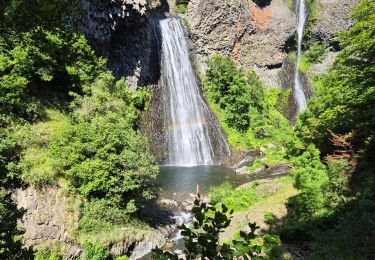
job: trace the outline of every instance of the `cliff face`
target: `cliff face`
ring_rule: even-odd
[[[13,191],[13,198],[19,208],[23,208],[26,212],[18,224],[25,229],[22,239],[24,246],[28,248],[31,247],[35,249],[42,245],[46,245],[64,255],[68,259],[78,259],[83,251],[79,240],[77,231],[80,212],[81,201],[77,198],[64,194],[64,188],[55,186],[57,187],[46,187],[41,190],[30,187]],[[154,228],[135,230],[129,230],[129,234],[124,233],[122,241],[114,241],[108,245],[112,254],[116,256],[121,255],[128,254],[131,259],[137,259],[151,252],[154,247],[162,247],[165,243],[167,238],[175,230],[176,226],[168,221],[170,214],[168,210],[160,208],[152,212],[156,220],[162,220],[163,225]]]
[[[230,1],[222,0],[191,0],[188,7],[187,18],[193,48],[199,63],[204,69],[204,61],[215,53],[230,55],[241,67],[254,69],[260,77],[266,86],[281,87],[279,75],[289,51],[295,49],[294,39],[296,23],[296,17],[295,13],[288,4],[288,0],[234,0]],[[344,30],[350,26],[350,22],[347,17],[351,9],[358,0],[315,0],[314,5],[316,14],[314,23],[310,25],[310,41],[317,41],[324,40],[331,43],[336,32]]]
[[[107,58],[109,68],[117,78],[125,77],[128,85],[131,89],[136,89],[141,86],[157,83],[160,70],[157,55],[157,47],[154,26],[155,20],[159,19],[162,14],[161,10],[169,8],[167,3],[161,4],[162,1],[155,0],[151,2],[144,0],[81,0],[82,14],[76,18],[75,23],[78,30],[85,34],[96,53]]]
[[[80,247],[76,243],[70,232],[78,226],[79,212],[73,208],[79,206],[78,202],[71,198],[64,196],[61,189],[54,187],[44,188],[41,192],[34,188],[30,187],[26,189],[18,189],[13,192],[14,199],[17,203],[18,207],[27,210],[19,224],[26,230],[23,236],[24,247],[34,247],[42,244],[46,244],[52,247],[58,247],[69,258],[73,258],[80,255],[82,251]]]
[[[292,11],[288,9],[286,1],[281,0],[265,1],[239,0],[228,1],[224,0],[191,0],[188,7],[187,17],[193,48],[199,61],[202,63],[214,53],[229,55],[241,66],[255,69],[265,82],[269,85],[275,86],[275,80],[270,79],[271,74],[273,79],[277,72],[273,70],[280,68],[286,55],[285,51],[291,43],[295,30],[296,18]]]
[[[313,25],[311,29],[311,38],[315,41],[324,40],[330,43],[334,43],[334,37],[335,33],[345,30],[351,26],[351,21],[347,18],[351,10],[358,1],[359,0],[315,0],[316,15],[315,19],[316,21]]]

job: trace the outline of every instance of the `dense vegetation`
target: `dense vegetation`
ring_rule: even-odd
[[[72,18],[79,9],[78,1],[64,0],[55,2],[47,1],[38,1],[8,0],[0,3],[0,163],[0,259],[21,254],[19,236],[22,232],[17,226],[17,219],[22,216],[23,210],[17,210],[10,196],[8,189],[31,185],[37,189],[43,189],[49,186],[59,186],[66,187],[66,194],[81,201],[78,209],[80,217],[79,225],[72,235],[84,245],[84,259],[92,259],[92,253],[109,255],[104,245],[89,244],[99,241],[96,237],[126,226],[137,225],[142,227],[142,223],[135,219],[135,215],[144,202],[154,196],[154,181],[158,172],[158,168],[154,159],[148,152],[147,140],[137,131],[138,119],[147,106],[149,95],[147,89],[133,92],[128,89],[123,79],[117,81],[105,67],[106,61],[96,56],[84,36],[77,32],[72,25]],[[59,253],[52,248],[45,250],[41,247],[34,257],[38,259],[56,259]],[[109,239],[117,240],[113,233]]]
[[[355,21],[353,27],[349,30],[338,34],[342,49],[330,71],[315,82],[315,96],[309,101],[309,109],[301,117],[296,129],[297,136],[305,143],[313,143],[317,148],[310,145],[308,150],[296,159],[299,164],[304,163],[296,171],[296,183],[303,192],[299,197],[293,198],[292,202],[293,210],[286,224],[288,232],[294,229],[299,234],[303,233],[312,239],[312,252],[315,257],[322,258],[330,257],[343,259],[356,258],[368,259],[375,253],[375,248],[372,242],[375,237],[373,230],[375,213],[374,208],[375,203],[374,190],[374,156],[375,152],[374,137],[375,124],[374,126],[375,111],[373,106],[375,99],[374,57],[375,43],[374,37],[375,5],[374,1],[360,1],[358,5],[353,9],[351,18]],[[319,161],[323,157],[324,165]]]
[[[259,79],[253,71],[244,71],[238,69],[230,58],[217,55],[209,59],[207,74],[203,86],[210,106],[218,117],[231,145],[236,148],[258,148],[273,141],[277,144],[283,144],[286,140],[286,138],[291,129],[289,123],[279,111],[284,106],[279,100],[284,95],[280,91],[275,89],[269,90],[264,89]]]
[[[281,116],[275,117],[277,111],[280,107],[270,101],[273,97],[265,91],[259,91],[259,82],[253,77],[236,68],[229,58],[217,56],[210,60],[205,83],[205,91],[210,105],[219,117],[230,142],[236,147],[244,147],[257,148],[270,142],[276,144],[276,148],[266,150],[267,160],[287,162],[293,166],[294,186],[299,190],[299,194],[290,198],[288,204],[288,214],[283,221],[283,227],[277,231],[285,242],[300,243],[300,248],[307,248],[314,259],[370,259],[375,253],[374,239],[375,199],[374,159],[375,150],[374,135],[375,101],[374,58],[375,42],[374,37],[375,1],[361,1],[352,11],[353,26],[350,30],[340,33],[338,37],[342,48],[332,68],[321,77],[310,75],[313,79],[314,97],[308,102],[308,110],[301,114],[294,130],[290,131],[279,122],[284,122]],[[304,67],[300,70],[307,72],[310,65],[319,62],[326,51],[325,43],[315,43],[308,48],[304,55]],[[226,193],[219,190],[214,191],[213,202],[225,201],[230,203],[230,195],[245,193],[251,198],[252,193],[244,190]],[[283,93],[278,93],[282,105]],[[256,162],[256,167],[263,165]]]

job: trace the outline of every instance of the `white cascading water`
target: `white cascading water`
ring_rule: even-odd
[[[297,28],[298,46],[297,57],[297,63],[295,71],[294,80],[294,96],[298,106],[298,112],[300,112],[306,109],[307,105],[306,104],[306,98],[303,91],[302,85],[300,79],[300,74],[299,69],[301,61],[301,52],[302,44],[304,29],[307,17],[305,4],[305,0],[298,0],[298,4],[297,9],[298,13]]]
[[[206,119],[209,112],[207,106],[200,95],[199,86],[189,56],[189,47],[184,28],[181,21],[176,18],[168,18],[160,21],[160,25],[162,40],[162,67],[161,84],[166,102],[165,101],[167,139],[169,152],[169,158],[168,165],[183,166],[206,165],[213,164],[213,151],[207,125]]]

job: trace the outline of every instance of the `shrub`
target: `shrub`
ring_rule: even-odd
[[[185,246],[184,255],[184,259],[236,259],[238,258],[251,259],[259,257],[262,249],[262,247],[256,243],[257,236],[254,232],[259,228],[255,223],[249,224],[250,232],[248,233],[240,231],[238,239],[233,239],[231,244],[219,244],[219,234],[225,230],[230,224],[233,211],[228,211],[228,209],[223,203],[220,209],[213,206],[213,205],[204,203],[197,199],[195,201],[193,210],[194,218],[193,228],[189,228],[184,224],[180,227],[181,233],[184,237]],[[159,249],[153,250],[153,259],[179,259],[179,256],[168,251],[163,251]]]
[[[292,159],[292,162],[295,168],[292,172],[295,179],[295,187],[302,192],[290,200],[294,207],[294,215],[300,219],[308,219],[313,218],[316,213],[324,207],[325,203],[324,190],[329,181],[327,172],[325,167],[320,160],[320,152],[313,145],[309,145],[304,153],[300,156]]]
[[[26,150],[26,151],[20,164],[20,168],[22,169],[22,180],[26,183],[35,187],[40,188],[47,185],[51,185],[55,183],[57,179],[60,165],[58,161],[50,155],[47,149],[34,148],[30,148]]]
[[[34,259],[37,260],[57,260],[61,259],[57,252],[54,251],[50,249],[46,246],[41,246],[43,247],[38,248],[34,254]]]
[[[207,93],[208,98],[210,99],[225,111],[225,120],[227,124],[238,130],[243,132],[247,130],[250,124],[251,117],[249,113],[253,110],[256,112],[262,112],[264,97],[263,89],[259,80],[254,72],[250,72],[245,76],[242,71],[238,70],[233,62],[229,58],[216,55],[212,59],[208,61],[208,68],[206,76],[206,83],[204,87]]]
[[[111,200],[103,199],[96,199],[85,203],[82,208],[81,217],[79,221],[79,228],[80,232],[87,233],[97,233],[105,231],[109,231],[116,226],[122,225],[127,223],[129,219],[129,214],[134,213],[134,208],[130,208],[130,206],[127,208],[119,208],[119,202]]]
[[[147,141],[141,134],[134,130],[136,120],[141,112],[138,108],[144,100],[144,94],[134,93],[127,89],[123,80],[116,82],[111,74],[104,74],[90,87],[90,92],[83,97],[77,95],[73,104],[74,110],[72,123],[54,135],[50,143],[51,154],[60,162],[63,175],[78,192],[89,199],[115,198],[123,207],[129,207],[139,206],[140,202],[153,196],[156,176],[158,172],[158,167],[154,158],[148,152]]]
[[[322,61],[327,50],[327,48],[325,44],[323,43],[315,43],[310,45],[308,50],[304,52],[304,57],[308,63],[313,64],[315,64]]]
[[[104,260],[109,258],[110,254],[108,248],[100,244],[85,243],[83,246],[83,253],[81,259],[84,260]]]

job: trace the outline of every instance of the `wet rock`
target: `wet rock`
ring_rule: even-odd
[[[245,156],[242,160],[231,167],[231,168],[235,169],[239,169],[244,167],[245,166],[251,166],[256,158],[255,156],[254,156],[249,155]],[[236,171],[237,173],[237,170]]]
[[[167,199],[164,198],[159,201],[161,202],[159,203],[164,204],[168,206],[173,206],[177,207],[178,205],[178,204],[175,200]]]

